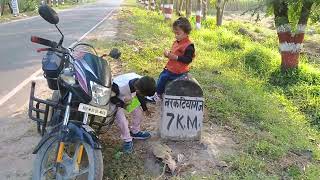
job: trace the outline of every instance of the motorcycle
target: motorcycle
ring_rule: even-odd
[[[36,156],[32,174],[32,179],[36,180],[45,179],[80,179],[97,180],[102,179],[103,173],[103,159],[98,135],[103,127],[110,127],[114,120],[115,112],[110,105],[110,99],[112,92],[112,83],[111,70],[107,61],[103,59],[106,55],[99,57],[93,46],[85,43],[79,43],[70,48],[63,47],[64,35],[58,27],[59,18],[57,14],[53,9],[46,5],[39,6],[39,13],[42,18],[48,22],[54,25],[61,35],[60,42],[56,42],[35,36],[30,37],[32,42],[47,46],[47,48],[40,48],[36,52],[47,52],[42,61],[42,68],[48,85],[50,89],[54,90],[54,98],[50,100],[45,100],[35,97],[35,87],[36,83],[32,82],[29,107],[29,117],[36,122],[38,131],[43,137],[35,148],[33,152]],[[115,59],[119,58],[121,54],[118,49],[113,49],[108,55]],[[78,50],[81,46],[91,50]]]

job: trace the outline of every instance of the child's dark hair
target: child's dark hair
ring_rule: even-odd
[[[144,95],[149,96],[153,96],[155,94],[156,88],[156,84],[155,80],[151,77],[147,76],[143,76],[145,77],[140,78],[136,83],[135,85],[138,90]]]
[[[191,25],[188,19],[184,17],[179,17],[175,22],[174,20],[173,27],[173,28],[178,27],[182,29],[186,34],[190,34],[190,33],[192,29]]]

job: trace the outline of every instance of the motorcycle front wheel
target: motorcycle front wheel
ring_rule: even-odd
[[[34,162],[32,177],[33,180],[47,180],[51,179],[60,180],[102,180],[103,174],[103,159],[102,155],[101,150],[92,148],[90,145],[84,142],[69,143],[65,143],[64,149],[62,157],[62,161],[58,165],[55,163],[58,149],[58,144],[59,142],[57,138],[53,137],[46,141],[37,153],[36,158]]]

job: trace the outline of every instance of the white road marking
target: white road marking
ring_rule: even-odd
[[[40,81],[45,80],[45,77],[43,76],[38,76],[32,79],[34,81]]]
[[[108,18],[110,17],[114,10],[113,8],[104,18],[105,19],[103,19],[93,27],[81,37],[75,42],[68,47],[72,47],[82,40],[84,38],[96,28]]]
[[[36,77],[42,72],[42,69],[40,69],[38,70],[22,82],[16,87],[9,92],[11,93],[9,93],[0,99],[0,106],[1,106],[12,97],[26,85]]]
[[[40,69],[38,70],[26,79],[20,83],[20,84],[10,91],[11,92],[1,98],[0,101],[0,106],[1,106],[6,102],[18,92],[31,81],[35,79],[37,79],[37,77],[42,71],[42,69]],[[69,48],[74,46],[76,44],[82,40],[91,32],[107,19],[111,16],[115,9],[112,9],[105,17],[88,31],[76,41],[69,46]]]

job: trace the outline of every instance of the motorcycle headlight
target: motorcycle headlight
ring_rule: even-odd
[[[107,104],[110,98],[111,90],[111,88],[108,88],[98,84],[92,81],[90,81],[90,83],[92,94],[92,102],[95,104],[102,106]]]
[[[63,70],[60,76],[61,79],[66,83],[70,85],[74,85],[76,82],[76,81],[71,69],[67,68]]]

